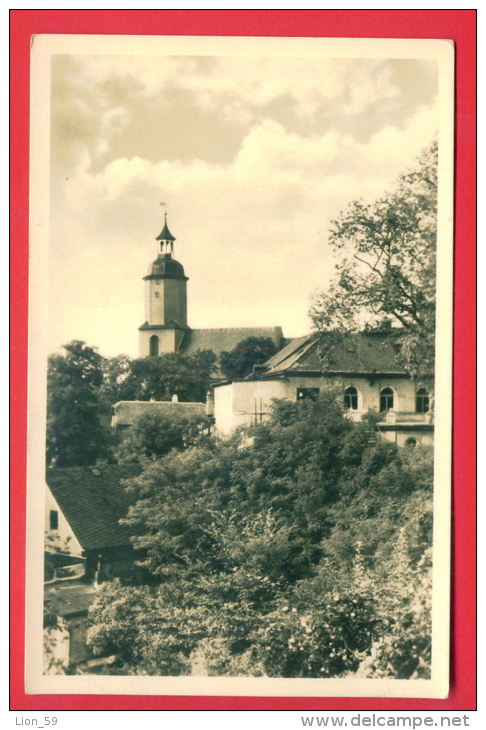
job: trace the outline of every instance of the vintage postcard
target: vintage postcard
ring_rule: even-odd
[[[33,693],[344,697],[447,697],[449,685],[454,46],[448,40],[34,35],[31,53],[31,131],[26,692]]]

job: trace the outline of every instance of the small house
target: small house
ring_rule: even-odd
[[[127,515],[130,504],[130,500],[124,488],[124,480],[137,476],[140,472],[140,467],[136,464],[49,468],[47,472],[47,482],[50,490],[81,548],[86,559],[86,581],[101,580],[114,577],[133,578],[137,571],[135,564],[136,554],[130,540],[131,533],[127,525],[122,525],[119,521]]]

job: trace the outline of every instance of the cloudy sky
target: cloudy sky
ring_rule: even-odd
[[[51,85],[51,207],[50,214],[49,351],[73,339],[82,339],[105,355],[138,354],[138,327],[144,320],[144,273],[156,254],[155,238],[163,225],[161,202],[166,202],[170,229],[176,237],[175,257],[182,262],[188,276],[189,324],[194,327],[257,326],[281,325],[286,336],[305,334],[309,329],[307,314],[312,292],[325,287],[335,265],[326,241],[329,222],[349,201],[359,196],[370,200],[385,191],[436,133],[436,67],[434,61],[416,60],[158,56],[53,56]]]

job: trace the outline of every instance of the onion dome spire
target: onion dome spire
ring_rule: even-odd
[[[165,211],[164,216],[164,226],[160,234],[156,238],[155,240],[159,241],[159,253],[165,253],[172,254],[174,241],[176,240],[169,230],[167,223],[167,214]]]

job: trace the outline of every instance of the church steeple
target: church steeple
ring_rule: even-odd
[[[157,241],[159,241],[159,254],[173,254],[173,244],[176,239],[171,233],[168,227],[167,222],[167,214],[165,211],[164,216],[164,226],[160,234],[156,238]]]
[[[187,296],[186,283],[188,279],[185,274],[183,266],[172,257],[175,238],[170,231],[167,224],[167,216],[165,212],[163,229],[155,239],[158,243],[157,259],[152,262],[144,279],[146,283],[146,296],[145,300],[146,322],[139,328],[140,334],[140,353],[141,357],[160,354],[164,352],[177,352],[187,327]]]

